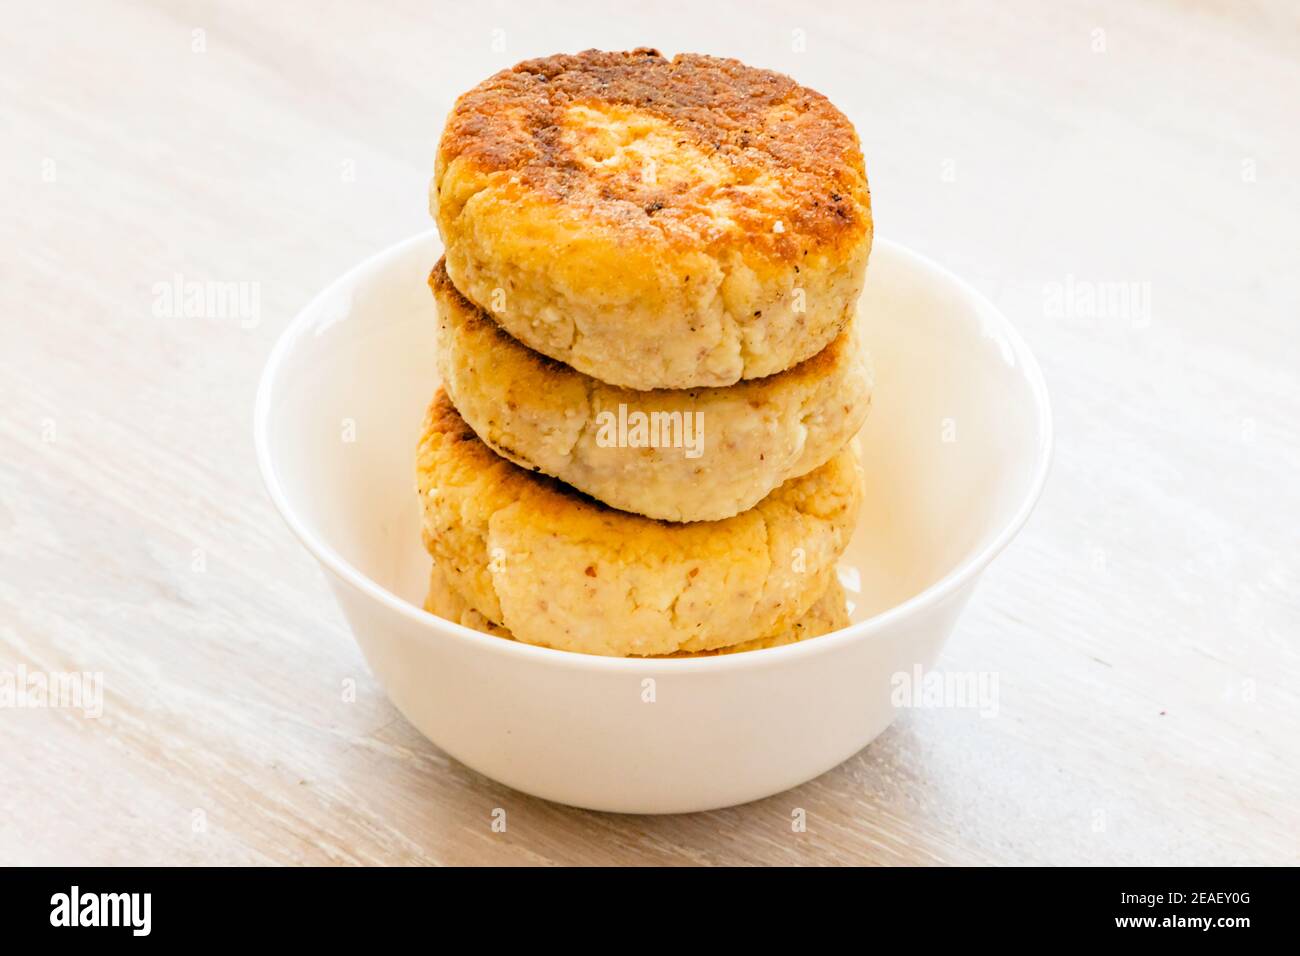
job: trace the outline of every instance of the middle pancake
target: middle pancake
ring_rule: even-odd
[[[608,385],[522,346],[455,289],[440,260],[429,279],[439,311],[438,362],[444,385],[454,405],[479,438],[504,457],[528,469],[548,474],[617,509],[672,522],[722,520],[749,509],[774,489],[825,464],[851,440],[864,421],[871,403],[872,377],[852,325],[820,353],[785,372],[724,387],[639,391]]]

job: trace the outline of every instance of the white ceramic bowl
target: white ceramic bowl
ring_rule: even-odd
[[[317,296],[292,322],[269,357],[257,398],[254,428],[259,463],[270,495],[292,529],[322,565],[368,663],[402,714],[455,759],[507,785],[551,800],[598,810],[651,813],[697,811],[745,802],[791,788],[837,765],[872,741],[892,721],[891,676],[933,664],[982,571],[1022,526],[1042,489],[1050,458],[1051,424],[1047,393],[1037,363],[1006,319],[973,289],[931,262],[895,244],[877,240],[860,309],[864,338],[878,373],[873,408],[860,437],[869,488],[861,522],[840,568],[853,605],[851,626],[832,635],[774,649],[703,659],[635,660],[577,655],[493,638],[423,612],[429,562],[421,546],[413,461],[423,413],[438,383],[434,359],[435,313],[425,278],[441,252],[435,234],[412,238],[365,261]]]

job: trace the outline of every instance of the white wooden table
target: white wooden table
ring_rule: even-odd
[[[1296,863],[1300,826],[1300,269],[1300,123],[1300,25],[1294,3],[1083,3],[679,4],[674,12],[618,13],[608,4],[357,5],[225,2],[8,4],[0,37],[4,204],[0,240],[0,671],[103,672],[103,716],[62,708],[0,709],[0,863]],[[528,55],[642,45],[731,55],[789,73],[829,95],[859,125],[881,234],[915,247],[975,282],[1010,315],[1038,354],[1053,392],[1059,442],[1053,475],[1034,519],[992,569],[944,655],[944,667],[1000,674],[999,717],[962,710],[909,711],[869,749],[806,787],[748,806],[690,817],[624,818],[564,809],[510,791],[453,762],[405,724],[368,673],[313,561],[295,542],[264,496],[250,445],[251,406],[260,366],[278,333],[315,290],[363,256],[428,226],[424,192],[442,119],[459,91]],[[187,318],[159,301],[174,281],[245,283],[259,305],[255,319]],[[508,832],[491,830],[494,808],[508,808]],[[807,810],[807,832],[791,832],[792,808]]]

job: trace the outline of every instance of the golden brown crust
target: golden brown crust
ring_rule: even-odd
[[[858,137],[848,119],[823,96],[776,72],[749,67],[735,60],[685,53],[669,59],[652,49],[627,52],[587,51],[526,61],[496,74],[460,98],[448,120],[439,150],[439,171],[456,158],[471,163],[483,173],[506,172],[521,189],[630,236],[658,233],[660,240],[694,246],[743,241],[748,250],[787,263],[841,243],[855,243],[871,229],[870,199]],[[598,131],[581,129],[584,115],[628,125],[643,117],[668,125],[675,157],[703,157],[715,175],[648,175],[641,165],[591,163],[592,151],[610,147]],[[724,207],[737,228],[718,230],[718,209]]]

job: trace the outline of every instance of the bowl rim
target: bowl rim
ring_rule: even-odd
[[[303,546],[333,575],[362,594],[420,626],[498,654],[522,656],[539,664],[595,671],[651,672],[667,668],[684,671],[713,671],[784,665],[800,658],[834,652],[843,645],[865,639],[941,603],[975,579],[1021,530],[1038,502],[1050,469],[1054,446],[1053,423],[1049,393],[1038,361],[1005,314],[970,284],[930,258],[892,240],[876,238],[873,249],[886,248],[936,277],[954,285],[1009,346],[1035,401],[1039,435],[1034,472],[1023,500],[1010,518],[985,545],[969,554],[945,575],[907,599],[867,619],[815,639],[741,653],[695,658],[632,658],[592,655],[501,639],[439,617],[411,603],[369,578],[317,535],[294,508],[279,479],[270,442],[271,392],[294,345],[310,328],[320,306],[392,260],[401,258],[411,248],[431,241],[440,246],[437,230],[424,230],[368,256],[328,284],[303,307],[286,326],[269,353],[260,376],[253,411],[253,438],[259,470],[266,489],[279,514]]]

